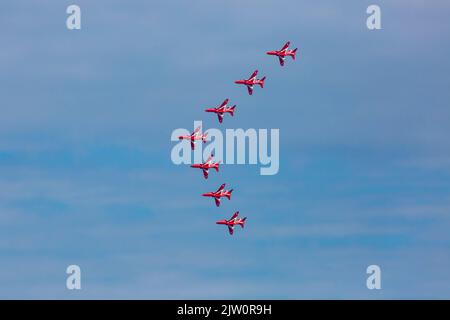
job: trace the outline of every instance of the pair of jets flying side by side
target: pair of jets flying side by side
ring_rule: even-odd
[[[230,219],[225,219],[217,221],[216,224],[221,225],[227,225],[228,229],[230,235],[233,235],[235,226],[241,226],[241,228],[244,228],[245,222],[247,218],[246,217],[242,218],[238,217],[240,211],[236,211]],[[219,207],[221,202],[221,197],[225,197],[229,200],[231,200],[231,195],[234,189],[226,190],[225,188],[226,184],[224,182],[217,190],[217,191],[205,193],[201,195],[205,197],[210,197],[214,198],[216,206]]]
[[[202,169],[204,178],[208,180],[209,173],[209,169],[215,169],[217,173],[218,171],[219,173],[219,167],[220,161],[218,162],[214,162],[213,159],[213,154],[211,154],[205,162],[191,165],[192,168]],[[191,149],[194,150],[196,141],[201,141],[206,144],[207,134],[207,133],[202,134],[201,131],[201,126],[198,126],[191,135],[189,135],[179,136],[179,140],[189,140],[191,145]]]
[[[230,106],[228,105],[229,99],[227,98],[217,107],[204,109],[205,112],[217,114],[219,123],[223,123],[224,115],[228,112],[233,118],[236,106],[237,105]],[[265,76],[260,79],[257,79],[258,70],[255,70],[249,78],[235,81],[236,84],[244,85],[247,87],[249,96],[253,94],[254,86],[257,85],[264,89]],[[236,211],[231,218],[217,221],[216,224],[228,226],[229,235],[233,235],[235,226],[240,226],[244,228],[246,217],[242,218],[238,217],[240,211]],[[286,57],[290,56],[294,61],[297,49],[289,50],[290,43],[289,41],[279,50],[265,52],[268,55],[278,56],[280,66],[284,66]],[[225,197],[230,201],[233,189],[225,190],[226,183],[224,183],[214,192],[209,192],[202,194],[202,196],[214,198],[216,206],[219,207],[221,202],[221,198]],[[178,136],[180,140],[186,140],[190,141],[191,149],[195,150],[195,144],[198,140],[206,144],[208,132],[202,134],[200,125],[189,135]],[[211,154],[205,162],[191,165],[192,168],[202,169],[204,178],[208,179],[209,173],[209,169],[213,169],[219,172],[220,161],[216,162],[213,161],[213,154]]]
[[[280,66],[284,66],[285,61],[286,57],[290,56],[294,61],[298,47],[292,50],[289,50],[290,42],[289,40],[280,50],[269,51],[265,54],[270,55],[277,56],[279,60]],[[255,70],[252,74],[248,79],[236,80],[235,82],[236,84],[245,85],[247,88],[249,96],[253,94],[253,89],[255,85],[259,85],[262,88],[264,88],[264,82],[266,78],[265,76],[260,79],[257,79],[258,70]]]

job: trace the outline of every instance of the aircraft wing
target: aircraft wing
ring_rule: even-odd
[[[221,203],[220,198],[213,198],[215,199],[215,203],[218,208],[220,205],[220,201]]]
[[[223,121],[224,115],[222,113],[218,113],[217,115],[218,117],[219,123],[222,123]]]
[[[205,179],[208,179],[208,173],[209,173],[208,169],[203,169],[203,174]]]
[[[229,100],[228,98],[226,99],[225,99],[221,105],[220,104],[219,108],[226,106]]]
[[[223,190],[226,184],[225,183],[221,185],[216,192],[219,192]]]
[[[230,219],[230,220],[234,220],[239,214],[239,211],[235,212],[231,218]]]
[[[254,80],[256,77],[258,73],[258,70],[255,70],[251,76],[250,76],[248,80]]]
[[[289,47],[290,43],[290,41],[288,41],[281,49],[280,51],[284,51],[285,50]]]
[[[248,91],[249,95],[252,95],[253,91],[253,86],[247,86]]]
[[[191,146],[191,149],[194,150],[195,148],[195,146],[194,141],[192,141],[190,142]]]
[[[192,134],[193,135],[199,132],[201,128],[201,126],[198,126],[194,131]]]
[[[210,163],[213,157],[213,155],[210,155],[205,162],[205,164],[208,163]]]
[[[233,235],[234,231],[234,230],[233,226],[228,226],[229,234],[232,235]]]
[[[281,57],[279,57],[279,62],[281,66],[284,66],[284,59]]]

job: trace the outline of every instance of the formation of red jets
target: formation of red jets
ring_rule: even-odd
[[[218,114],[217,115],[220,124],[223,122],[224,116],[228,112],[233,118],[236,105],[228,106],[229,99],[227,98],[217,107],[213,107],[205,109],[205,112]],[[265,76],[260,79],[257,78],[258,70],[255,70],[248,79],[235,80],[235,84],[246,85],[249,95],[252,95],[254,90],[254,86],[257,85],[264,89]],[[278,57],[280,66],[284,66],[286,57],[290,56],[294,61],[297,49],[289,50],[290,43],[289,41],[279,50],[265,52],[268,55],[273,55]],[[226,225],[230,235],[233,235],[235,226],[241,226],[243,229],[247,218],[238,218],[239,210],[233,214],[231,218],[227,220],[225,219],[217,221],[216,224],[221,225]],[[224,182],[217,190],[217,191],[205,193],[201,196],[214,198],[216,206],[219,207],[221,203],[221,198],[224,197],[230,200],[233,189],[225,190],[226,185]],[[211,154],[205,162],[191,165],[192,168],[202,169],[204,178],[208,179],[209,173],[209,169],[214,169],[219,173],[219,166],[220,162],[213,162],[214,155]],[[191,149],[194,150],[196,141],[201,141],[205,143],[207,139],[207,133],[203,134],[201,132],[201,127],[199,126],[189,135],[179,136],[179,140],[186,140],[190,141]]]

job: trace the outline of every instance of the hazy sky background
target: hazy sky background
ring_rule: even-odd
[[[426,1],[236,1],[10,1],[0,2],[0,298],[375,298],[450,298],[450,3],[444,0]],[[227,97],[238,104],[235,118],[226,117],[222,128],[280,128],[280,174],[260,177],[258,166],[225,166],[206,181],[198,170],[173,165],[170,159],[172,129],[193,127],[193,120],[203,120],[205,128],[220,127],[215,116],[203,112],[204,107],[217,105]],[[281,69],[275,57],[265,56],[266,51],[280,48],[287,39],[299,48],[298,59]],[[256,88],[252,98],[232,81],[247,76],[256,68],[267,77],[265,89]],[[245,230],[238,229],[233,238],[214,221],[229,217],[236,209],[249,218]],[[233,198],[217,208],[200,194],[216,189],[224,181],[234,188]],[[382,31],[369,31],[366,27],[366,7],[374,2],[382,7]],[[82,268],[82,291],[66,290],[66,266],[76,264]],[[74,2],[82,9],[82,30],[66,30],[66,7]],[[374,263],[382,268],[382,290],[367,290],[365,268]]]

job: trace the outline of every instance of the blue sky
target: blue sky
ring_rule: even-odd
[[[368,1],[213,1],[135,1],[126,5],[121,1],[75,1],[82,9],[82,30],[69,32],[65,26],[67,1],[18,1],[0,3],[0,109],[0,297],[45,299],[136,298],[340,298],[450,298],[450,111],[449,107],[450,5],[445,1],[377,1],[382,11],[382,31],[369,31],[365,24]],[[204,107],[218,104],[227,96],[238,105],[235,118],[225,118],[227,128],[280,128],[280,174],[260,177],[257,166],[227,166],[204,182],[199,172],[170,162],[171,132],[177,128],[192,128],[194,120],[203,120],[205,127],[218,127],[216,118],[203,112]],[[263,53],[281,46],[287,39],[299,48],[299,59],[280,69],[275,58]],[[249,97],[244,89],[232,83],[257,68],[267,77],[265,88]],[[236,209],[249,218],[246,229],[230,237],[215,221],[231,215]],[[224,181],[235,189],[232,201],[225,201],[219,209],[199,194],[216,188]],[[72,263],[82,267],[82,291],[67,291],[65,268]],[[367,290],[365,268],[374,263],[382,269],[382,291]]]

